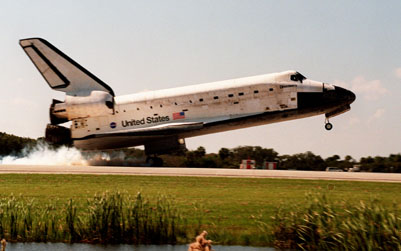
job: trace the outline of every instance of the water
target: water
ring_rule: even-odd
[[[51,251],[55,250],[60,251],[122,251],[188,251],[188,245],[142,245],[138,246],[128,245],[108,245],[106,246],[102,245],[80,244],[51,243],[8,243],[5,251]],[[216,251],[274,251],[274,248],[264,247],[255,247],[233,246],[223,246],[213,245],[213,249]]]

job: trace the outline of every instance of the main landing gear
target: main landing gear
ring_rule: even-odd
[[[330,123],[328,118],[326,118],[325,123],[325,129],[327,130],[331,130],[333,127],[334,126]]]
[[[146,163],[151,167],[162,167],[163,165],[163,159],[160,158],[156,156],[148,156],[146,160]]]

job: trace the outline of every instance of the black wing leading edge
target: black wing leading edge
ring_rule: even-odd
[[[52,89],[59,91],[65,92],[69,95],[76,96],[87,96],[94,90],[109,92],[113,96],[115,96],[113,90],[105,83],[84,68],[44,39],[38,38],[29,38],[20,40],[20,44],[33,63]]]

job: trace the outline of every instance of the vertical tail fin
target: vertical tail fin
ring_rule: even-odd
[[[115,96],[113,90],[105,83],[77,63],[44,39],[38,38],[29,38],[20,40],[20,44],[33,63],[52,89],[59,91],[65,92],[69,95],[76,96],[85,96],[94,90],[109,92],[112,96]]]

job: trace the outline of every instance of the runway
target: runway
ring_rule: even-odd
[[[397,173],[374,173],[352,172],[330,172],[308,171],[267,170],[226,169],[196,168],[139,167],[125,167],[103,166],[80,166],[28,165],[0,165],[0,174],[9,173],[42,174],[82,174],[105,175],[141,175],[164,176],[186,176],[209,177],[226,177],[249,178],[269,178],[292,179],[327,180],[369,181],[378,182],[401,182],[401,174]]]

